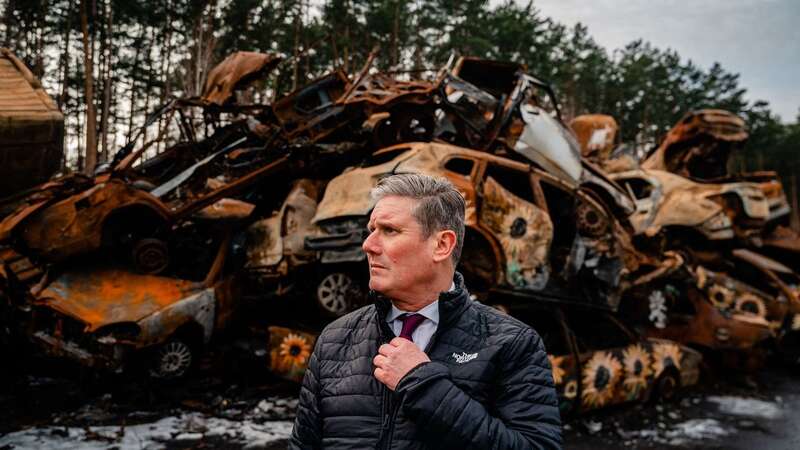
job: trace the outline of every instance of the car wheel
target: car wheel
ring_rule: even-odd
[[[151,376],[160,379],[174,379],[182,377],[188,370],[191,366],[193,361],[193,350],[188,344],[181,340],[173,339],[162,345],[155,351],[151,371]]]
[[[590,237],[597,237],[601,236],[609,230],[609,224],[606,218],[599,213],[596,209],[582,202],[576,209],[575,215],[576,213],[577,228],[583,234]]]
[[[358,304],[361,293],[358,284],[351,275],[344,272],[330,272],[323,276],[317,285],[316,294],[317,303],[325,314],[334,317],[339,317],[352,310],[354,305]]]
[[[158,274],[164,271],[169,265],[169,252],[167,244],[163,240],[152,238],[146,238],[138,240],[133,247],[132,254],[134,267],[139,271],[146,274]]]

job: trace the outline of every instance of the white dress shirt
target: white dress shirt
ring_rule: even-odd
[[[414,312],[403,311],[398,308],[392,303],[391,308],[386,318],[386,320],[396,336],[399,336],[402,330],[403,321],[399,317],[404,314],[413,313],[419,314],[425,317],[425,318],[412,333],[412,337],[413,341],[420,349],[424,351],[429,343],[438,326],[439,320],[439,316],[438,299],[418,311]],[[455,284],[451,283],[450,291],[455,290]]]

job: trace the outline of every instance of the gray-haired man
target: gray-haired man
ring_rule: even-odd
[[[464,200],[448,181],[417,174],[403,174],[384,178],[372,192],[377,201],[368,225],[370,233],[362,246],[369,261],[371,294],[375,303],[350,313],[327,326],[318,339],[305,376],[290,448],[517,449],[561,447],[560,419],[549,364],[540,339],[533,330],[518,321],[471,300],[455,267],[462,249],[464,232]]]

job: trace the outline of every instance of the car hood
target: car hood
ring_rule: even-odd
[[[81,321],[87,325],[86,332],[92,332],[106,325],[123,322],[136,322],[157,312],[172,304],[202,291],[205,286],[201,283],[178,279],[148,275],[142,275],[118,269],[101,269],[68,272],[60,276],[38,295],[37,304],[47,306]]]

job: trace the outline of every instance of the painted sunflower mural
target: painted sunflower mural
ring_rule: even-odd
[[[574,379],[567,382],[565,386],[563,396],[568,399],[573,399],[577,396],[578,388],[577,380]]]
[[[673,343],[658,343],[653,345],[653,369],[655,377],[660,376],[663,371],[670,366],[674,366],[680,371],[681,367],[682,351],[678,345]]]
[[[707,293],[713,304],[719,308],[726,309],[732,307],[734,300],[734,292],[731,290],[719,284],[713,284],[708,288]]]
[[[791,325],[791,329],[794,330],[800,330],[800,314],[795,314],[792,319]]]
[[[563,378],[566,373],[562,365],[564,358],[563,356],[559,356],[547,355],[551,365],[554,383],[555,385],[559,385],[563,382]]]
[[[270,327],[270,369],[277,374],[286,378],[297,381],[301,381],[313,348],[314,340],[314,336],[305,333],[297,332],[281,327]]]
[[[651,358],[649,352],[639,344],[635,344],[623,350],[623,362],[625,370],[625,376],[623,384],[628,394],[628,399],[634,399],[638,397],[641,391],[647,387],[647,378],[651,373]]]
[[[736,300],[735,307],[736,311],[747,314],[752,314],[758,317],[766,318],[767,314],[767,309],[763,300],[753,293],[745,292],[740,295]]]
[[[582,401],[585,406],[590,408],[594,408],[602,406],[606,404],[613,398],[616,387],[621,375],[622,368],[622,364],[608,352],[596,352],[584,367],[583,374],[583,384]]]

